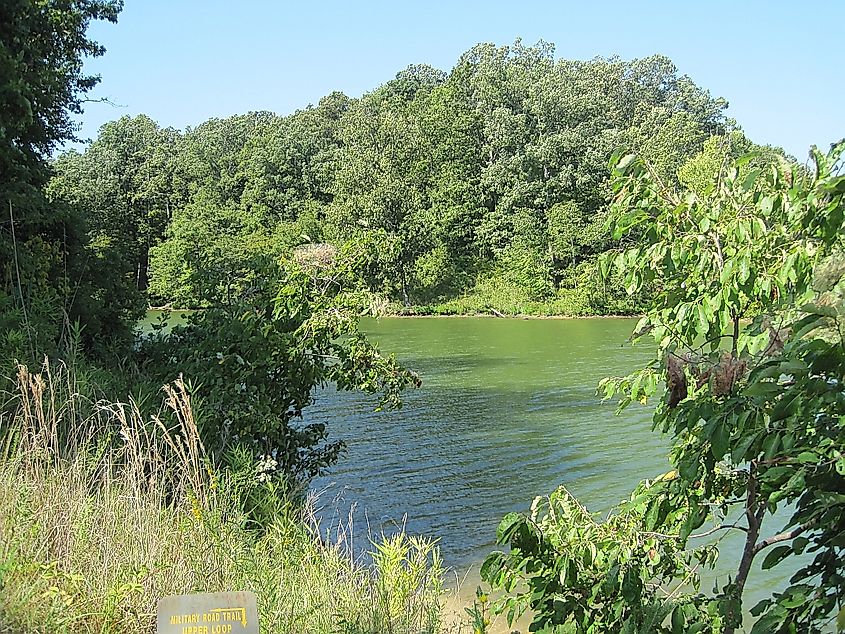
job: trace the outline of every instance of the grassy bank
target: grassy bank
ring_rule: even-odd
[[[145,418],[133,404],[94,402],[82,397],[72,373],[62,370],[33,374],[19,367],[16,392],[8,396],[0,422],[4,458],[0,464],[0,632],[122,632],[138,629],[153,631],[156,601],[164,595],[226,590],[251,590],[258,596],[261,628],[264,632],[430,633],[441,630],[442,568],[432,542],[400,534],[373,544],[372,564],[364,565],[344,536],[325,541],[307,512],[277,496],[263,497],[262,517],[269,518],[260,528],[244,508],[244,491],[254,485],[255,473],[218,473],[209,468],[197,431],[187,393],[179,382],[167,387],[160,413]]]
[[[412,301],[409,307],[398,301],[374,300],[374,307],[384,313],[395,315],[483,315],[526,317],[579,317],[627,315],[637,313],[640,307],[637,302],[626,296],[616,282],[604,288],[591,276],[583,276],[578,280],[570,280],[569,285],[554,289],[550,286],[534,287],[529,284],[521,284],[502,275],[479,276],[474,285],[462,294],[443,296],[428,302]]]
[[[600,307],[596,305],[587,292],[577,289],[562,289],[552,296],[541,299],[516,291],[506,292],[494,288],[479,287],[462,296],[436,302],[406,306],[398,302],[383,303],[381,307],[385,314],[400,316],[468,316],[487,315],[511,317],[588,317],[628,315],[636,313],[635,307],[628,302],[610,301]]]
[[[471,316],[486,315],[516,317],[589,317],[634,315],[642,313],[642,297],[630,298],[623,290],[618,279],[603,289],[596,280],[589,277],[580,280],[579,284],[555,289],[547,286],[540,290],[525,286],[499,276],[481,277],[467,291],[457,294],[453,291],[437,296],[411,296],[408,303],[401,301],[395,293],[391,295],[383,293],[360,289],[372,314],[390,316]],[[181,322],[188,313],[203,307],[170,302],[161,307],[148,307],[152,311],[166,311],[177,317],[177,323]]]

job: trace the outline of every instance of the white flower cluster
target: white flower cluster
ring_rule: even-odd
[[[256,463],[256,480],[259,482],[269,482],[277,468],[278,464],[276,460],[269,456],[265,456]]]

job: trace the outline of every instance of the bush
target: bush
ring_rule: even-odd
[[[529,606],[534,612],[533,628],[579,632],[722,632],[732,634],[750,612],[754,632],[826,632],[835,619],[839,630],[845,629],[845,559],[843,555],[845,448],[845,243],[845,180],[841,162],[845,141],[825,155],[814,149],[812,169],[805,172],[787,165],[751,170],[739,178],[741,163],[729,166],[702,194],[672,192],[656,185],[652,169],[636,156],[616,157],[613,164],[615,198],[613,225],[617,238],[635,230],[641,239],[618,252],[613,261],[631,295],[651,288],[648,310],[631,338],[654,337],[656,359],[628,376],[606,378],[600,386],[606,398],[618,396],[621,408],[659,396],[653,426],[672,437],[671,471],[640,483],[630,498],[599,521],[562,488],[546,498],[536,498],[530,517],[510,513],[500,524],[496,539],[511,551],[490,554],[481,572],[484,579],[510,593],[499,606],[514,616]],[[715,545],[698,546],[697,539],[736,530],[743,534],[744,547],[735,572],[708,593],[701,591],[699,569],[713,566],[719,551]],[[797,569],[786,587],[750,608],[743,604],[746,582],[758,555],[765,570],[791,560]],[[791,515],[784,526],[781,513]]]
[[[149,372],[161,382],[182,372],[197,398],[199,431],[216,464],[221,464],[232,447],[244,446],[268,465],[268,473],[286,479],[288,485],[299,488],[336,461],[343,444],[328,441],[325,423],[299,424],[304,408],[312,401],[315,388],[331,383],[342,389],[358,389],[380,395],[380,407],[398,407],[400,390],[420,382],[416,375],[400,367],[393,357],[385,356],[358,331],[358,320],[368,301],[366,296],[345,290],[351,285],[352,267],[341,257],[339,266],[306,271],[292,262],[263,270],[258,284],[234,298],[231,303],[191,313],[186,324],[159,331],[142,342],[138,355]]]

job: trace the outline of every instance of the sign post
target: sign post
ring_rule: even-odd
[[[256,596],[250,592],[220,592],[216,593],[168,596],[159,600],[157,612],[157,634],[259,634]]]

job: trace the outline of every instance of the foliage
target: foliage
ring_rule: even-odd
[[[113,268],[127,279],[125,286],[140,292],[147,290],[149,271],[149,250],[162,240],[173,211],[182,201],[173,181],[173,159],[179,136],[173,129],[162,129],[148,117],[141,115],[134,118],[126,116],[102,126],[97,139],[83,153],[68,152],[60,156],[53,164],[56,174],[47,190],[53,200],[59,199],[84,211],[87,226],[95,257],[114,259]]]
[[[150,294],[182,306],[201,307],[232,303],[239,296],[261,281],[264,264],[277,258],[279,254],[274,238],[263,227],[250,224],[236,206],[220,206],[205,198],[198,197],[183,208],[176,210],[167,231],[167,240],[151,248],[151,277]]]
[[[197,396],[201,430],[205,444],[218,462],[224,459],[231,447],[246,446],[254,456],[265,459],[267,475],[283,475],[293,485],[305,482],[335,462],[343,446],[341,442],[328,442],[325,422],[298,423],[304,408],[313,401],[315,389],[332,383],[340,389],[359,389],[380,395],[380,406],[399,407],[399,392],[407,386],[420,383],[416,375],[400,367],[393,357],[384,356],[358,330],[358,320],[366,305],[366,297],[349,289],[354,277],[355,252],[342,252],[336,265],[308,270],[292,262],[255,267],[256,283],[225,302],[190,314],[187,323],[143,340],[138,355],[152,376],[167,377],[182,373],[189,378]]]
[[[2,53],[0,57],[5,89],[2,96],[4,117],[3,146],[4,159],[15,153],[26,155],[37,162],[59,142],[74,138],[75,128],[70,115],[81,111],[84,95],[98,83],[99,78],[82,74],[83,57],[103,55],[105,49],[86,37],[86,30],[92,20],[116,21],[122,2],[109,0],[76,0],[70,3],[49,1],[13,0],[4,4],[2,10]],[[14,158],[15,163],[24,162]]]
[[[480,586],[477,586],[476,593],[472,605],[464,610],[468,618],[468,624],[472,629],[472,634],[484,634],[489,631],[488,628],[491,623],[488,613],[489,603],[489,596],[485,594]]]
[[[631,294],[649,284],[656,292],[633,338],[653,337],[657,345],[656,361],[627,377],[606,379],[601,386],[606,397],[620,395],[620,407],[655,396],[661,383],[667,386],[654,415],[654,426],[672,437],[672,472],[641,484],[630,499],[599,523],[562,488],[546,500],[539,497],[530,517],[510,515],[499,525],[498,542],[512,546],[509,554],[493,553],[485,564],[484,577],[494,585],[515,593],[502,606],[517,612],[529,606],[535,611],[534,627],[567,631],[648,632],[735,631],[749,607],[754,620],[753,632],[818,632],[842,615],[845,454],[845,315],[842,247],[845,183],[839,162],[845,142],[825,155],[813,149],[811,170],[805,171],[778,164],[742,171],[753,156],[729,164],[703,193],[676,194],[635,155],[613,158],[615,200],[611,225],[617,238],[635,230],[642,240],[612,258]],[[713,546],[699,547],[692,537],[734,530],[744,533],[744,550],[734,575],[710,595],[699,592],[698,570],[714,563]],[[751,607],[743,604],[743,592],[755,556],[763,555],[763,570],[801,556],[788,587]],[[775,533],[763,527],[780,521],[785,513],[790,517]]]
[[[4,209],[0,223],[0,319],[4,324],[4,341],[0,341],[3,363],[15,358],[37,361],[41,352],[54,351],[65,343],[73,324],[78,321],[84,328],[87,343],[104,342],[127,334],[126,320],[137,316],[133,307],[116,299],[122,310],[115,310],[105,322],[98,319],[97,312],[109,305],[103,296],[119,286],[108,268],[114,263],[106,257],[100,267],[91,265],[99,257],[88,247],[82,212],[71,206],[49,200],[44,189],[51,174],[48,155],[60,143],[76,138],[72,115],[81,112],[86,96],[97,84],[100,78],[82,73],[83,58],[100,56],[105,50],[85,35],[90,22],[97,20],[115,21],[123,3],[118,1],[100,0],[49,1],[13,0],[0,5],[0,131],[0,203]]]
[[[664,540],[647,525],[659,517],[662,530],[678,531],[686,520],[688,508],[673,508],[662,499],[672,476],[641,484],[628,501],[603,521],[599,521],[562,486],[548,497],[535,499],[529,517],[512,512],[503,519],[497,531],[497,543],[511,545],[510,553],[495,552],[486,559],[481,570],[482,577],[494,587],[517,595],[505,597],[495,608],[500,612],[505,612],[510,623],[529,606],[533,611],[532,631],[659,632],[718,632],[699,611],[700,598],[688,596],[689,590],[677,581],[696,582],[693,571],[697,565],[715,561],[716,549],[705,546],[686,552],[676,540]],[[661,629],[661,623],[671,614],[672,629]],[[659,588],[668,588],[666,596],[657,598]],[[646,508],[642,500],[659,500]]]
[[[373,541],[372,549],[379,554],[369,566],[352,548],[348,527],[319,527],[308,511],[277,495],[268,507],[267,524],[259,533],[241,506],[242,490],[260,485],[251,459],[239,472],[211,470],[193,424],[192,401],[180,382],[169,384],[159,415],[147,417],[132,403],[87,400],[79,395],[79,376],[55,367],[34,375],[21,367],[11,415],[0,418],[0,437],[21,439],[0,460],[0,630],[19,632],[68,632],[110,634],[155,628],[156,601],[166,595],[246,589],[257,593],[261,631],[362,634],[389,632],[414,634],[439,632],[443,572],[434,543],[404,533]],[[52,434],[65,426],[78,431],[72,442]],[[44,448],[58,448],[58,453],[45,453]]]
[[[705,141],[700,151],[689,158],[679,169],[677,175],[679,181],[684,187],[702,197],[706,197],[710,189],[716,186],[727,162],[746,157],[738,166],[738,178],[744,179],[755,169],[764,169],[780,163],[787,159],[782,150],[768,146],[756,146],[737,129],[733,129],[726,134],[712,136]]]
[[[423,65],[412,66],[357,100],[336,92],[287,117],[261,111],[210,121],[181,133],[160,129],[145,116],[109,123],[83,155],[57,160],[63,200],[81,200],[92,220],[90,233],[110,239],[98,243],[97,253],[117,249],[115,267],[144,291],[148,272],[151,301],[183,307],[210,306],[254,284],[251,262],[261,253],[275,259],[305,244],[326,241],[337,247],[354,239],[371,254],[361,271],[361,282],[403,311],[461,300],[492,274],[496,288],[515,289],[516,294],[496,293],[496,311],[509,312],[510,305],[554,306],[558,293],[579,299],[558,304],[576,306],[578,312],[634,312],[639,301],[591,282],[597,257],[613,245],[601,231],[610,197],[604,165],[616,145],[627,143],[659,161],[660,178],[671,185],[677,182],[677,171],[705,148],[708,139],[729,135],[723,100],[713,98],[661,56],[628,61],[598,58],[588,61],[554,60],[554,47],[544,41],[529,47],[518,41],[511,46],[477,45],[461,56],[449,74]]]

